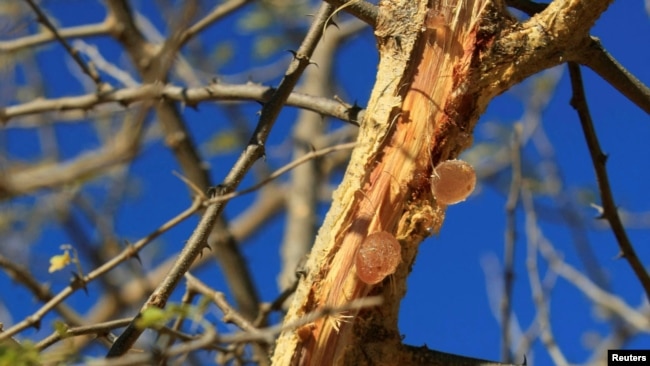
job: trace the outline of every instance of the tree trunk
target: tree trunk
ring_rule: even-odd
[[[334,194],[332,206],[320,231],[306,266],[306,275],[300,283],[284,324],[286,328],[278,341],[274,356],[274,365],[353,365],[374,364],[389,365],[431,363],[416,356],[415,348],[403,347],[397,325],[399,304],[406,291],[406,280],[421,240],[439,230],[444,219],[445,206],[437,203],[431,192],[430,179],[433,167],[445,160],[456,158],[460,152],[471,145],[473,127],[491,99],[527,76],[565,61],[562,56],[568,46],[586,39],[588,30],[595,19],[590,13],[584,33],[560,33],[549,43],[546,32],[562,26],[556,17],[563,11],[593,11],[579,1],[566,1],[526,23],[518,23],[509,16],[502,1],[474,0],[434,1],[430,8],[425,1],[396,0],[380,2],[375,30],[380,56],[377,78],[361,128],[356,149],[342,183]],[[358,278],[354,258],[367,235],[385,230],[400,241],[402,261],[393,275],[374,285],[367,284]],[[381,296],[383,303],[379,306],[349,309],[350,302],[376,295]],[[327,308],[329,315],[297,328],[296,324],[308,314]],[[597,7],[604,11],[607,1],[600,1]],[[453,362],[460,364],[466,360],[459,358]],[[334,310],[343,308],[343,312],[333,314]],[[448,357],[439,364],[449,364]]]

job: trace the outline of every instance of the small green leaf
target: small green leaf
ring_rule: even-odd
[[[57,334],[63,338],[65,338],[67,334],[68,329],[69,329],[68,325],[63,322],[59,320],[55,321],[53,326],[55,331],[57,332]]]
[[[147,328],[158,328],[163,326],[170,319],[170,314],[164,310],[156,307],[152,307],[145,310],[142,314],[140,318],[136,320],[135,324],[138,328],[142,329]]]

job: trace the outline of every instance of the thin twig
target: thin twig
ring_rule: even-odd
[[[583,87],[582,77],[579,66],[575,63],[569,62],[569,69],[573,95],[571,101],[571,105],[577,111],[595,171],[598,183],[603,209],[601,217],[605,219],[609,222],[620,248],[622,256],[627,260],[639,281],[644,289],[647,298],[650,300],[650,277],[643,264],[638,257],[634,248],[628,237],[624,226],[618,213],[614,200],[606,168],[606,164],[607,156],[602,152],[589,110],[586,100],[586,96]]]
[[[62,332],[57,330],[55,331],[49,336],[39,342],[35,346],[37,350],[41,351],[47,348],[61,340],[66,338],[83,335],[93,334],[104,337],[114,329],[126,326],[130,320],[130,318],[124,318],[91,325],[69,328]]]
[[[217,291],[211,288],[188,272],[185,275],[188,290],[197,293],[199,293],[211,300],[224,314],[224,322],[228,323],[232,323],[236,325],[241,329],[245,331],[254,333],[258,331],[256,327],[244,317],[235,310],[226,300],[225,293]]]
[[[527,246],[528,250],[526,263],[528,271],[528,276],[534,301],[537,311],[536,320],[539,326],[540,333],[540,337],[551,357],[556,365],[568,365],[566,358],[556,342],[552,329],[550,318],[549,300],[546,295],[539,277],[539,270],[537,262],[539,244],[543,239],[539,228],[537,222],[532,195],[529,189],[524,184],[521,191],[523,205],[525,209],[526,220]]]
[[[508,363],[512,362],[510,323],[512,305],[511,301],[514,282],[514,264],[516,237],[516,210],[518,203],[521,187],[522,180],[521,159],[520,155],[522,126],[521,124],[514,124],[511,146],[511,157],[512,175],[510,189],[505,207],[506,215],[506,227],[504,247],[504,290],[502,296],[500,307],[501,311],[501,343],[501,357],[502,361]]]
[[[210,204],[228,201],[234,198],[257,190],[283,174],[306,162],[325,155],[335,151],[348,150],[353,148],[357,145],[356,142],[352,142],[333,146],[308,153],[278,169],[261,181],[250,187],[239,191],[213,197],[206,203]]]
[[[642,312],[629,306],[621,297],[613,295],[612,293],[603,289],[575,268],[562,260],[560,256],[550,244],[543,239],[539,244],[540,253],[545,257],[553,271],[573,285],[596,305],[608,310],[617,315],[637,331],[644,332],[650,332],[650,318]]]
[[[134,244],[127,247],[119,254],[114,257],[79,280],[82,283],[87,284],[98,278],[128,259],[137,256],[138,252],[149,243],[167,231],[194,214],[202,207],[200,200],[196,199],[190,207],[173,218],[145,237],[141,239]],[[62,290],[34,313],[0,334],[0,341],[12,336],[25,329],[31,326],[38,325],[41,319],[68,297],[81,287],[77,284],[71,284]]]
[[[48,31],[41,31],[39,33],[5,41],[0,41],[0,53],[6,53],[19,51],[28,48],[36,47],[57,39],[55,35]],[[65,39],[72,38],[82,38],[106,35],[111,31],[111,24],[105,21],[104,22],[64,28],[58,29],[58,33],[60,37]]]
[[[374,28],[376,27],[378,12],[378,7],[372,3],[362,0],[324,0],[332,5],[335,9],[344,11],[354,16]]]
[[[257,318],[253,323],[257,327],[267,323],[268,317],[271,312],[281,310],[283,305],[287,300],[296,290],[299,282],[297,277],[291,286],[290,286],[277,296],[277,298],[270,303],[261,304],[261,308]]]
[[[182,46],[195,36],[197,34],[201,32],[214,23],[237,10],[247,4],[251,2],[251,0],[232,0],[219,4],[209,13],[206,16],[184,31],[180,37],[179,46]]]
[[[33,0],[25,0],[32,9],[37,15],[38,21],[44,25],[56,38],[79,66],[85,74],[89,76],[93,80],[97,87],[97,90],[100,91],[104,84],[96,70],[92,66],[85,63],[79,55],[78,51],[69,44],[66,39],[61,36],[56,28],[49,20],[40,8],[40,7],[35,4]]]

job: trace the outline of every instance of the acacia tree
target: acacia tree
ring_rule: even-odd
[[[647,298],[650,293],[650,278],[627,236],[609,187],[604,155],[599,146],[584,95],[579,64],[591,68],[645,112],[650,112],[650,91],[618,64],[588,32],[612,1],[557,0],[548,5],[524,1],[384,1],[377,6],[363,1],[289,4],[231,0],[217,5],[192,1],[158,3],[167,31],[165,36],[127,1],[107,0],[105,20],[95,24],[60,26],[51,13],[56,5],[27,0],[6,5],[5,12],[16,19],[14,36],[0,44],[9,76],[22,71],[26,79],[42,77],[47,86],[49,70],[36,67],[33,60],[45,43],[57,45],[88,92],[55,98],[39,89],[40,81],[17,78],[5,87],[7,104],[0,112],[7,137],[20,127],[39,131],[45,158],[27,166],[8,159],[0,186],[12,222],[30,222],[39,214],[65,229],[72,243],[51,257],[51,272],[72,265],[74,278],[58,292],[50,291],[28,263],[15,259],[11,247],[4,248],[0,263],[6,274],[31,291],[42,304],[0,333],[4,360],[50,363],[83,355],[88,345],[101,344],[108,358],[121,357],[124,364],[197,361],[213,350],[219,362],[252,360],[261,364],[474,364],[482,361],[403,344],[397,325],[400,302],[406,292],[406,282],[422,240],[442,229],[447,202],[442,191],[473,186],[462,176],[449,185],[441,167],[471,146],[474,127],[492,99],[523,80],[552,67],[567,63],[573,90],[572,104],[578,112],[598,179],[603,217],[609,222],[622,252]],[[477,171],[483,178],[510,171],[506,209],[508,217],[501,310],[502,362],[521,361],[534,339],[541,339],[556,364],[569,362],[553,339],[548,307],[548,292],[536,271],[538,253],[554,274],[568,279],[593,302],[608,311],[614,328],[611,341],[595,349],[593,363],[604,362],[603,350],[620,346],[637,332],[647,331],[647,311],[629,306],[595,279],[598,274],[576,272],[538,232],[533,193],[534,179],[526,175],[520,152],[527,138],[522,124],[513,126],[512,141],[502,145],[506,163]],[[128,200],[129,167],[144,157],[143,148],[161,139],[172,153],[192,199],[188,208],[138,240],[123,241],[113,227],[117,208]],[[302,35],[281,79],[268,86],[206,78],[195,71],[219,69],[203,56],[203,35],[227,20],[243,16],[266,37],[256,44],[267,47],[280,40],[291,43],[298,29]],[[353,34],[372,28],[379,53],[377,74],[367,108],[332,97],[335,54]],[[285,291],[276,300],[261,299],[239,243],[282,209],[287,210],[279,287]],[[272,174],[259,167],[256,184],[247,191],[260,190],[254,203],[237,219],[228,223],[223,213],[227,204],[242,194],[241,183],[257,161],[271,153],[268,140],[284,105],[301,108],[291,131],[292,163]],[[514,341],[510,331],[516,208],[524,207],[529,255],[530,279],[538,315],[530,335]],[[235,132],[219,132],[209,143],[221,150],[228,141],[243,141],[230,169],[208,167],[190,128],[193,107],[211,118],[202,108],[215,100]],[[58,125],[71,120],[92,126],[99,140],[98,149],[59,159]],[[165,252],[165,261],[149,268],[155,239],[186,220],[199,218],[180,251]],[[348,166],[312,248],[318,203],[329,176],[345,162]],[[229,286],[229,298],[190,274],[209,265],[214,257]],[[53,314],[57,320],[51,335],[32,346],[18,336]],[[96,38],[117,42],[128,60],[106,59],[101,49],[82,41]],[[232,101],[257,101],[263,104],[252,131],[246,130],[245,113]],[[100,290],[86,314],[66,303],[73,294]],[[224,334],[208,315],[213,302],[240,331]],[[329,131],[322,122],[323,115],[348,122],[348,126]],[[306,29],[295,17],[317,8]],[[284,315],[282,323],[273,328],[269,315],[277,310]],[[282,186],[272,180],[291,168],[290,179]],[[541,112],[540,97],[532,98],[528,111]],[[33,198],[22,213],[15,208],[25,195]],[[135,344],[139,339],[157,337],[155,347]],[[521,10],[531,17],[514,17],[507,6]],[[179,301],[168,302],[176,289],[185,292]],[[34,231],[20,230],[22,241],[29,241]],[[98,181],[105,192],[96,194]]]

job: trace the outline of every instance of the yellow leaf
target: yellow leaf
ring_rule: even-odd
[[[65,250],[63,254],[57,255],[54,256],[50,258],[50,266],[48,270],[49,273],[51,273],[62,269],[66,267],[71,262],[71,258],[69,252],[70,251]]]

